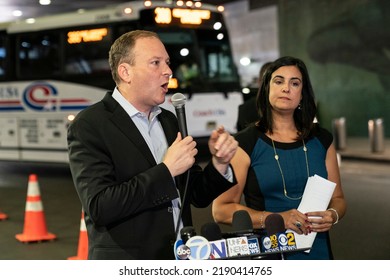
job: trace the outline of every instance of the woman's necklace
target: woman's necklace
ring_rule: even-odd
[[[284,175],[280,164],[279,161],[279,156],[276,151],[275,145],[273,139],[271,138],[272,143],[274,151],[274,156],[279,168],[282,179],[284,192],[284,196],[289,199],[294,200],[298,200],[302,198],[302,194],[300,197],[296,197],[296,198],[288,196],[287,190],[286,187]],[[309,167],[307,155],[307,148],[303,139],[302,140],[303,145],[303,149],[305,156],[307,173],[308,179],[309,177]]]

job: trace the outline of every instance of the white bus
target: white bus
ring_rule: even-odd
[[[239,78],[233,61],[228,32],[224,22],[223,14],[216,7],[203,4],[199,7],[178,5],[181,1],[172,4],[156,1],[149,7],[144,6],[144,1],[135,1],[90,11],[54,15],[37,18],[33,21],[20,21],[3,24],[0,28],[0,160],[32,161],[68,163],[66,134],[68,124],[79,111],[100,100],[107,90],[112,90],[115,86],[111,76],[108,61],[108,51],[113,41],[122,34],[130,30],[139,29],[151,30],[157,32],[164,43],[171,58],[171,66],[174,74],[170,82],[170,90],[166,101],[162,106],[174,112],[174,108],[169,101],[170,96],[178,91],[187,96],[186,106],[188,133],[198,139],[201,147],[203,141],[217,125],[221,124],[234,134],[238,106],[242,101]]]

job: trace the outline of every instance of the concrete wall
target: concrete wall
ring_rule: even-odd
[[[305,61],[309,69],[319,106],[319,121],[326,127],[331,128],[332,118],[346,117],[347,136],[368,137],[368,120],[374,118],[383,118],[386,136],[390,137],[390,32],[388,28],[390,24],[390,1],[382,0],[280,0],[278,6],[279,44],[280,55],[290,55],[299,57]]]
[[[278,27],[277,16],[277,5],[269,6],[259,9],[249,10],[249,2],[245,0],[233,2],[225,5],[225,14],[226,23],[229,29],[230,37],[235,63],[237,65],[241,80],[242,86],[252,86],[257,87],[256,81],[258,77],[259,70],[264,63],[270,61],[274,60],[279,57]],[[247,57],[251,59],[252,63],[246,67],[239,64],[242,57]]]

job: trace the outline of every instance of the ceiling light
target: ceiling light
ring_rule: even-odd
[[[250,93],[250,89],[246,87],[242,88],[242,93],[245,94],[249,94]]]
[[[51,4],[51,0],[39,0],[39,4],[42,5],[50,5]]]
[[[189,52],[190,51],[186,48],[184,48],[180,50],[180,52],[181,56],[185,56],[183,57],[188,56]]]
[[[13,16],[18,17],[19,17],[23,15],[22,11],[18,10],[15,10],[12,12]]]
[[[216,22],[213,26],[214,30],[220,30],[222,27],[222,23],[220,22]]]
[[[27,20],[26,18],[26,23],[31,24],[35,23],[36,19],[35,21],[35,18],[28,18]]]
[[[250,58],[246,57],[242,57],[240,60],[240,64],[243,66],[248,66],[251,62]]]

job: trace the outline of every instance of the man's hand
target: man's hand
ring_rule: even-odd
[[[219,128],[213,131],[209,139],[208,143],[210,152],[212,156],[212,161],[215,168],[223,175],[226,173],[229,164],[236,152],[238,147],[238,142],[225,130],[223,126],[220,126]]]
[[[189,169],[190,169],[195,162],[195,157],[198,152],[196,148],[196,143],[191,136],[187,136],[183,140],[180,133],[178,133],[177,137],[170,147],[168,148],[163,160],[163,162],[167,167],[173,177],[182,174]]]

